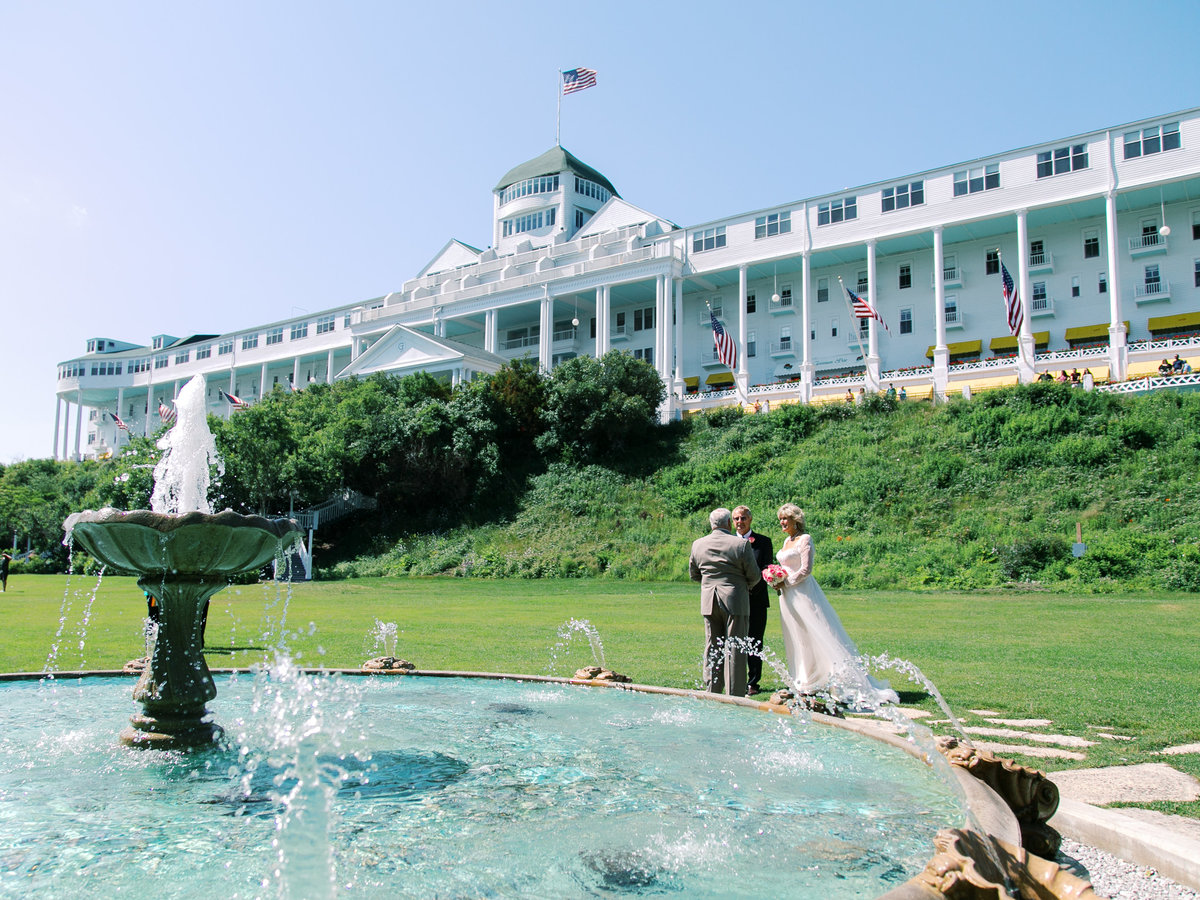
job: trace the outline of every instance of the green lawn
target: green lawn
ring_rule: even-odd
[[[1162,594],[1150,597],[1072,596],[1041,593],[829,593],[861,651],[913,661],[938,687],[954,712],[969,724],[983,724],[970,710],[988,708],[1008,718],[1048,718],[1054,732],[1096,739],[1098,726],[1136,739],[1130,741],[1098,740],[1082,762],[1017,758],[1043,769],[1163,761],[1200,776],[1196,756],[1160,757],[1155,752],[1166,746],[1200,741],[1200,677],[1195,640],[1200,631],[1200,596]],[[230,586],[214,598],[206,633],[210,667],[245,666],[263,659],[281,642],[308,667],[352,667],[381,652],[370,636],[376,620],[398,624],[398,654],[423,668],[566,675],[593,660],[587,640],[578,634],[556,652],[560,629],[571,619],[588,620],[601,636],[606,664],[639,682],[697,688],[703,637],[697,585],[591,580],[492,581],[445,578],[399,578],[299,584],[289,591],[270,585]],[[141,628],[146,606],[133,578],[107,577],[95,592],[95,579],[57,576],[21,576],[10,579],[8,592],[0,595],[0,672],[115,668],[143,652]],[[939,712],[936,703],[921,687],[889,673],[905,704]],[[766,644],[782,652],[777,613],[772,609]],[[1159,806],[1200,817],[1200,803]]]

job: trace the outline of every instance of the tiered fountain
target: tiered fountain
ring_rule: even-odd
[[[261,569],[301,535],[293,521],[241,515],[229,511],[213,514],[208,498],[212,469],[221,467],[207,422],[204,378],[198,375],[185,386],[176,401],[177,422],[158,444],[163,454],[156,468],[152,510],[121,511],[110,508],[76,514],[63,523],[69,538],[111,570],[137,573],[139,586],[158,600],[160,617],[149,659],[132,695],[143,707],[120,737],[129,745],[165,747],[211,743],[222,731],[209,717],[205,706],[217,693],[202,652],[204,611],[211,597],[227,585],[231,577]]]

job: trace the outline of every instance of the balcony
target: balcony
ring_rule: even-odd
[[[946,309],[945,314],[945,327],[948,329],[961,329],[965,328],[966,320],[965,314],[960,310],[956,309]]]
[[[1032,298],[1029,306],[1030,314],[1032,318],[1055,315],[1054,300],[1047,296],[1036,297],[1036,296]]]
[[[1129,249],[1131,258],[1135,259],[1155,255],[1164,254],[1169,250],[1168,238],[1156,232],[1146,233],[1129,239]]]
[[[850,348],[858,348],[860,345],[864,347],[868,345],[870,333],[869,327],[863,327],[857,330],[852,328],[847,330],[847,343]]]
[[[1028,260],[1028,268],[1030,274],[1039,273],[1052,273],[1054,269],[1053,253],[1043,251],[1038,253],[1030,253]]]
[[[698,313],[697,324],[711,327],[711,321],[709,309],[705,308]],[[722,309],[720,306],[712,307],[711,313],[728,329],[728,325],[723,321]]]
[[[772,357],[795,357],[795,343],[789,338],[778,341],[772,341],[770,344],[770,353]]]
[[[703,368],[720,368],[729,369],[718,357],[714,349],[713,351],[703,352],[700,355],[700,363]]]
[[[1134,299],[1138,305],[1149,303],[1168,301],[1171,299],[1170,283],[1166,280],[1152,280],[1134,286]]]
[[[501,349],[507,351],[528,348],[537,348],[539,345],[539,337],[536,335],[507,339],[501,342]]]
[[[630,340],[633,332],[632,325],[627,323],[619,325],[614,324],[610,328],[610,341],[623,341]]]
[[[943,268],[943,287],[961,288],[963,285],[963,274],[961,269],[956,266],[951,266]],[[936,284],[933,276],[931,273],[931,287],[936,288]]]
[[[769,304],[769,311],[771,315],[790,314],[794,314],[795,310],[795,305],[791,296],[781,297],[777,303],[772,299]]]

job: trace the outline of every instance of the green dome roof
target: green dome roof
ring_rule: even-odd
[[[599,184],[616,196],[620,196],[609,180],[599,172],[584,163],[560,146],[556,146],[536,158],[519,165],[508,172],[495,187],[494,191],[501,191],[513,184],[538,176],[558,174],[566,171],[570,171],[581,177]]]

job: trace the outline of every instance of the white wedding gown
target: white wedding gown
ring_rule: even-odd
[[[887,684],[870,677],[859,662],[859,654],[821,588],[811,576],[812,538],[805,533],[795,542],[779,551],[777,557],[779,564],[787,570],[789,577],[779,596],[779,605],[788,672],[800,692],[826,691],[840,703],[857,708],[874,708],[884,702],[899,703],[898,696]]]

